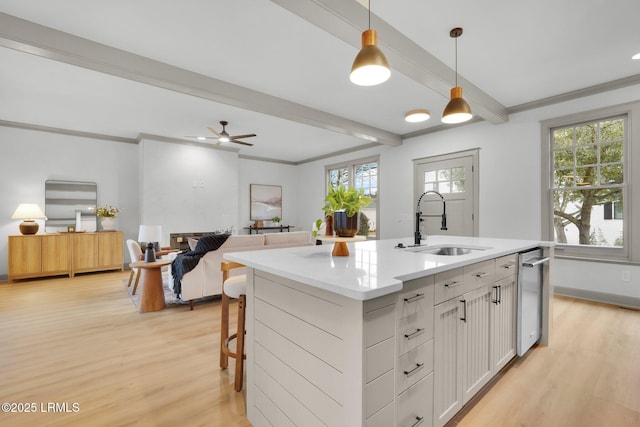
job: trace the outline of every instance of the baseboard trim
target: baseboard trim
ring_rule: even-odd
[[[592,301],[632,308],[636,309],[640,309],[640,298],[607,293],[587,290],[566,287],[558,286],[554,286],[554,294],[582,299]]]

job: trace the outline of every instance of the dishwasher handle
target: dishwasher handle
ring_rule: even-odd
[[[525,267],[529,267],[529,268],[537,266],[544,263],[548,262],[550,259],[549,257],[545,257],[545,258],[538,259],[534,261],[528,261],[522,262],[522,266]]]

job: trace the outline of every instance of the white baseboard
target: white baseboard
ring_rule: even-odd
[[[640,309],[640,298],[619,295],[593,291],[573,288],[558,286],[554,286],[554,294],[572,297],[592,301],[599,302],[631,308]]]

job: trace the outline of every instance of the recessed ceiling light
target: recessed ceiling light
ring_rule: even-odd
[[[633,60],[640,60],[640,53],[638,53],[634,55],[632,57]]]
[[[430,113],[428,110],[422,109],[416,109],[418,110],[414,110],[408,111],[405,115],[405,121],[412,123],[416,123],[425,121],[429,119],[430,117]]]

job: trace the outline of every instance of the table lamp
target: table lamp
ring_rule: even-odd
[[[47,219],[47,218],[37,204],[33,203],[20,203],[11,218],[14,219],[21,219],[25,220],[19,225],[20,232],[24,235],[36,234],[39,229],[39,225],[34,219]]]
[[[139,230],[138,242],[142,244],[153,243],[156,251],[160,251],[160,242],[162,238],[162,227],[159,225],[140,225]]]

